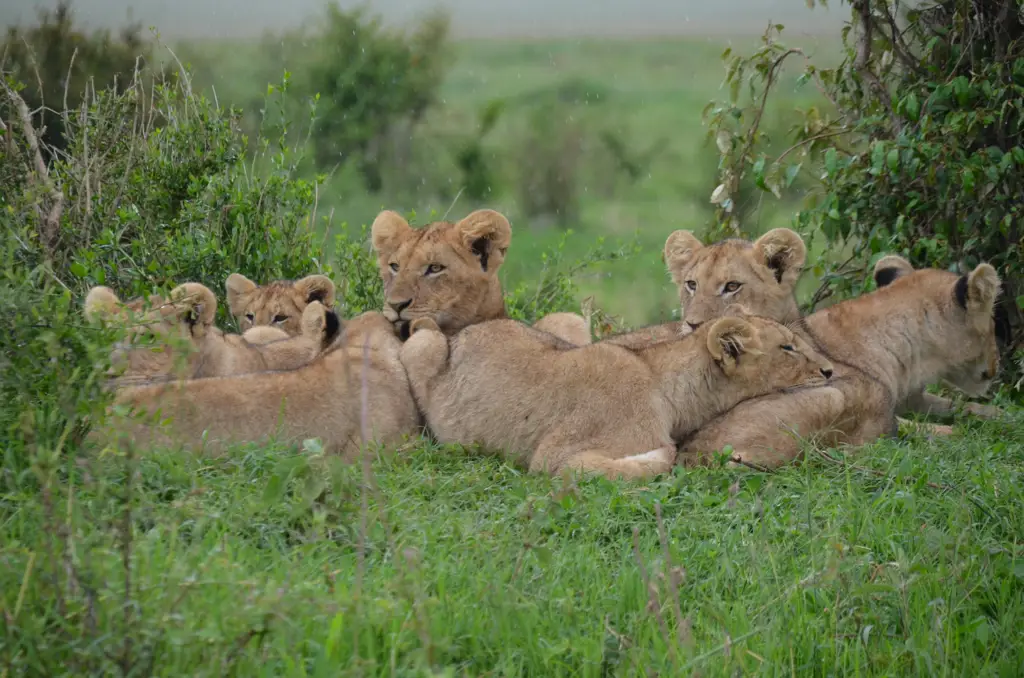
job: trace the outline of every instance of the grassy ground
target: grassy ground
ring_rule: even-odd
[[[677,302],[661,261],[661,249],[668,234],[679,227],[701,232],[711,221],[710,193],[717,183],[715,150],[706,141],[700,113],[711,99],[725,99],[728,93],[720,88],[725,72],[720,56],[726,46],[751,51],[757,40],[750,36],[732,41],[722,37],[636,40],[604,40],[464,41],[455,45],[455,58],[441,93],[441,103],[425,120],[416,149],[416,171],[430,184],[453,182],[450,140],[475,127],[479,109],[496,98],[506,101],[506,113],[485,143],[506,181],[485,205],[502,211],[511,217],[516,235],[502,275],[507,286],[534,280],[541,265],[539,254],[561,240],[568,226],[573,232],[564,245],[570,260],[591,250],[600,236],[611,246],[635,242],[642,251],[631,259],[595,269],[582,280],[582,293],[595,296],[599,305],[634,326],[666,319]],[[590,98],[576,110],[596,129],[613,130],[638,152],[657,147],[646,174],[633,183],[608,179],[596,168],[580,171],[580,218],[573,223],[554,226],[525,219],[515,197],[516,154],[528,102],[569,83]],[[178,50],[200,66],[199,83],[214,86],[221,104],[249,102],[265,93],[268,78],[279,78],[284,68],[301,68],[301,49],[283,45],[280,50],[261,49],[250,43],[190,43]],[[334,208],[334,222],[369,223],[381,208],[415,211],[422,216],[462,215],[477,206],[462,198],[457,204],[406,188],[371,197],[352,184],[350,177],[337,175],[329,179],[321,194],[321,215]],[[797,120],[793,109],[822,104],[812,86],[797,88],[795,68],[782,81],[765,114],[765,127],[783,136]],[[796,204],[781,205],[767,195],[757,222],[744,225],[754,233],[790,224]],[[806,37],[799,42],[820,65],[836,60],[836,50]],[[802,295],[816,288],[816,281],[807,275]],[[821,254],[819,245],[811,243],[811,261]]]
[[[211,460],[169,452],[151,452],[138,462],[131,506],[133,568],[126,597],[122,555],[126,462],[108,458],[83,467],[86,481],[66,507],[80,588],[66,592],[69,628],[91,614],[98,641],[79,641],[77,665],[43,642],[61,620],[22,617],[5,639],[10,675],[29,675],[32,665],[76,673],[121,662],[127,638],[131,660],[159,675],[463,675],[467,676],[746,675],[905,675],[1010,676],[1024,664],[1024,495],[1022,423],[1018,415],[1008,423],[972,424],[955,438],[933,443],[917,437],[870,447],[845,463],[813,454],[806,465],[770,475],[718,470],[684,471],[645,485],[530,477],[495,458],[480,459],[422,444],[415,451],[372,463],[376,491],[363,494],[363,470],[271,448],[239,450],[227,459]],[[37,606],[31,581],[61,567],[36,553],[33,570],[20,543],[47,523],[43,516],[21,511],[0,524],[0,583],[8,619]]]

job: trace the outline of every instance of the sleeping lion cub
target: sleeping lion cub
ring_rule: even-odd
[[[93,287],[86,297],[84,311],[87,318],[127,324],[127,338],[115,345],[111,353],[111,374],[121,375],[112,383],[116,386],[158,378],[180,377],[193,378],[233,375],[266,370],[295,368],[308,363],[336,338],[340,327],[336,314],[317,302],[307,305],[302,317],[302,333],[294,337],[263,337],[261,342],[252,342],[245,336],[226,334],[214,326],[217,303],[212,291],[200,283],[184,283],[170,292],[167,301],[156,295],[149,297],[149,309],[142,298],[122,303],[111,289],[101,286]]]
[[[727,316],[708,323],[686,336],[634,349],[601,342],[580,347],[512,320],[493,320],[467,327],[449,340],[428,317],[412,321],[411,336],[399,353],[414,394],[429,427],[441,442],[483,445],[487,449],[500,450],[528,466],[530,472],[557,472],[564,468],[630,478],[648,477],[670,470],[676,455],[675,440],[742,400],[788,386],[825,382],[832,374],[832,365],[787,328],[771,320],[746,315],[734,306]]]

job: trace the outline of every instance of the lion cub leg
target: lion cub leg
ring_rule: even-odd
[[[647,479],[670,471],[674,464],[676,453],[675,446],[666,446],[635,455],[624,457],[615,457],[608,453],[600,450],[586,450],[565,455],[563,451],[542,447],[535,454],[530,464],[530,471],[556,473],[566,469],[588,474],[602,475],[610,480],[623,479]]]
[[[418,318],[412,322],[409,328],[410,336],[401,347],[400,360],[405,369],[414,392],[421,396],[428,383],[446,368],[449,357],[449,347],[448,340],[434,321],[428,318]]]
[[[577,346],[592,344],[592,339],[588,320],[579,314],[567,312],[550,313],[534,323],[533,328],[553,335]]]
[[[904,409],[924,414],[951,415],[956,414],[959,410],[957,403],[951,399],[923,391],[910,397],[907,402]],[[972,402],[964,403],[963,411],[979,418],[991,419],[1000,417],[1004,412],[998,407]]]

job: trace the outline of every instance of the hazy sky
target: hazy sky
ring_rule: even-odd
[[[788,32],[833,32],[849,14],[849,8],[841,4],[828,10],[808,9],[804,0],[591,0],[374,0],[369,7],[398,25],[437,5],[447,6],[453,11],[453,27],[457,35],[536,37],[555,35],[647,35],[681,33],[733,33],[762,31],[769,21],[784,23]],[[226,37],[259,34],[263,29],[291,27],[316,14],[323,0],[90,0],[74,0],[73,9],[82,24],[92,27],[116,27],[124,24],[129,11],[146,26],[155,24],[164,36]],[[0,24],[33,22],[36,7],[55,7],[55,0],[0,0]],[[341,0],[340,6],[349,7],[363,3]]]

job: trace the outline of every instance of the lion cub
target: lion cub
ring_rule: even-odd
[[[213,325],[217,302],[212,292],[200,283],[186,283],[174,289],[166,300],[158,296],[149,297],[149,310],[142,298],[123,303],[108,287],[98,286],[91,289],[85,300],[85,316],[128,324],[128,338],[114,346],[111,354],[112,372],[122,375],[114,383],[117,387],[141,380],[176,376],[195,378],[230,375],[273,369],[289,369],[308,363],[337,337],[340,326],[337,316],[317,302],[308,305],[303,313],[301,334],[295,337],[261,337],[265,343],[249,342],[245,336],[225,334]]]
[[[788,386],[824,382],[833,374],[831,364],[785,327],[771,320],[745,315],[742,308],[731,307],[729,316],[710,322],[686,336],[634,349],[602,342],[578,347],[512,320],[494,320],[467,327],[449,340],[428,317],[415,320],[410,327],[412,335],[400,352],[415,397],[430,428],[441,442],[475,444],[504,452],[528,466],[530,472],[557,472],[567,467],[610,477],[643,478],[670,470],[675,458],[675,440],[745,399]]]
[[[314,274],[295,281],[279,280],[263,285],[258,285],[239,273],[233,273],[226,278],[225,287],[229,311],[244,334],[251,330],[261,327],[279,329],[289,336],[296,336],[303,331],[302,319],[305,308],[314,301],[319,302],[328,309],[334,309],[336,289],[332,279],[320,274]],[[271,332],[263,336],[258,331],[253,337],[278,336]]]
[[[326,452],[339,453],[350,462],[356,458],[362,443],[375,442],[392,447],[419,430],[422,423],[398,355],[401,343],[389,321],[379,312],[368,312],[344,322],[344,331],[336,342],[309,363],[296,369],[258,372],[233,376],[178,381],[120,389],[114,403],[154,417],[167,426],[152,424],[147,415],[137,419],[110,419],[103,429],[95,431],[94,441],[108,441],[122,434],[137,444],[178,445],[215,453],[230,443],[257,442],[275,437],[284,442],[296,442],[309,438],[321,438]]]

